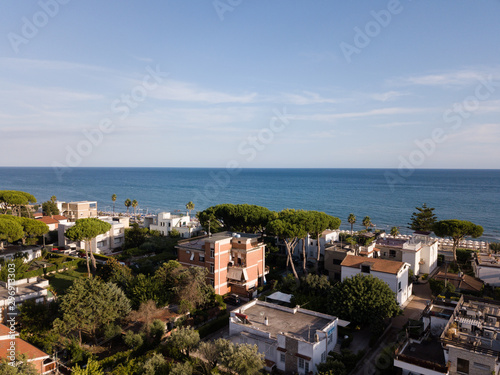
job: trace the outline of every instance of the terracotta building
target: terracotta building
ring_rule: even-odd
[[[260,235],[241,233],[224,232],[179,242],[177,246],[178,254],[178,260],[182,265],[187,267],[196,266],[206,268],[209,273],[208,277],[217,294],[235,293],[244,297],[251,297],[256,293],[256,289],[265,282],[266,269],[265,264],[265,244],[260,241]]]

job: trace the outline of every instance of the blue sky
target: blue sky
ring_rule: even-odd
[[[60,166],[224,167],[235,161],[240,167],[340,167],[397,168],[405,164],[417,168],[498,168],[500,152],[500,0],[375,1],[213,0],[142,1],[52,0],[33,1],[3,0],[0,5],[3,20],[0,26],[0,166]]]

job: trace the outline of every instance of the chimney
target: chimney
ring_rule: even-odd
[[[269,321],[267,315],[264,320],[264,323],[267,327],[269,325]]]

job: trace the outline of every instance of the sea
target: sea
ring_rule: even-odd
[[[380,169],[261,169],[215,168],[69,168],[61,170],[37,167],[0,167],[0,190],[21,190],[33,194],[39,202],[44,202],[54,195],[61,201],[97,201],[99,211],[113,212],[112,194],[116,194],[115,212],[126,212],[125,199],[138,200],[138,213],[149,214],[165,211],[176,212],[186,212],[185,204],[191,200],[195,205],[195,212],[216,204],[229,203],[239,204],[244,203],[259,205],[277,211],[287,208],[322,211],[342,219],[341,229],[351,229],[346,219],[351,212],[358,218],[354,229],[360,229],[363,218],[369,216],[376,229],[389,230],[394,226],[399,227],[402,234],[410,234],[408,223],[415,208],[425,203],[430,207],[434,207],[438,220],[451,219],[469,220],[484,227],[484,233],[481,240],[500,242],[500,170],[417,169],[413,170]]]

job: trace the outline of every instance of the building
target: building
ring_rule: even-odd
[[[19,338],[19,333],[10,330],[7,326],[0,324],[0,360],[5,360],[10,363],[13,359],[11,355],[15,353],[18,355],[22,354],[26,356],[28,361],[34,366],[38,374],[56,374],[56,362],[47,354],[23,340]]]
[[[78,202],[56,202],[58,208],[63,215],[70,221],[75,221],[78,219],[87,218],[98,217],[97,206],[97,201],[80,201]]]
[[[101,218],[101,220],[110,224],[112,228],[104,234],[98,236],[91,241],[91,251],[98,254],[108,254],[114,252],[112,251],[123,246],[125,241],[125,229],[129,228],[129,217],[116,217],[112,218]],[[85,241],[71,241],[65,237],[66,230],[75,225],[75,222],[69,222],[65,224],[59,224],[58,231],[58,242],[59,246],[73,246],[80,249],[85,249]]]
[[[327,269],[330,280],[337,281],[342,281],[342,269],[341,264],[344,259],[349,255],[355,255],[355,251],[347,244],[343,244],[338,243],[334,244],[328,244],[325,246],[324,265],[325,271]]]
[[[64,217],[66,216],[59,215],[43,216],[39,215],[34,218],[44,223],[48,226],[50,231],[52,231],[57,230],[60,223],[62,224],[66,224],[68,222],[68,218]]]
[[[148,216],[145,218],[144,225],[150,229],[158,231],[164,236],[168,236],[173,229],[177,230],[179,233],[181,238],[189,238],[201,234],[202,228],[199,221],[192,219],[188,214],[184,215],[175,215],[168,212],[162,212],[155,216]]]
[[[245,297],[253,296],[256,292],[256,288],[264,283],[266,271],[265,262],[265,244],[260,241],[260,236],[253,234],[223,232],[207,236],[182,241],[176,246],[178,254],[178,261],[184,266],[189,267],[194,266],[207,268],[209,275],[209,280],[216,293],[222,295],[230,292]]]
[[[339,324],[345,326],[349,322],[341,321],[336,317],[307,310],[299,307],[291,308],[257,300],[254,300],[231,312],[229,326],[229,333],[233,342],[237,343],[256,344],[260,353],[264,353],[267,371],[278,370],[288,374],[296,373],[301,374],[315,373],[318,363],[325,362],[329,352],[333,350],[337,342],[338,328]]]
[[[24,256],[24,263],[27,263],[33,260],[42,256],[42,248],[39,246],[28,246],[12,245],[7,247],[0,251],[0,258],[6,261],[14,259],[17,257]]]
[[[422,232],[416,231],[409,240],[402,239],[386,238],[378,238],[376,246],[380,253],[380,257],[384,259],[394,260],[409,263],[414,275],[427,274],[432,273],[437,266],[438,244],[438,239],[430,237],[430,232]]]
[[[327,229],[328,230],[323,231],[320,240],[320,255],[324,256],[325,250],[325,246],[334,242],[338,241],[339,237],[339,231]],[[318,246],[317,245],[318,241],[316,237],[313,237],[308,234],[305,240],[305,245],[306,255],[307,259],[315,261],[317,257]],[[294,255],[298,256],[302,256],[304,238],[299,240],[294,250]]]
[[[458,274],[449,273],[440,271],[433,277],[436,280],[445,282],[450,283],[454,286],[457,293],[481,293],[484,283],[479,279],[472,277],[461,272]]]
[[[25,301],[34,299],[36,303],[40,303],[46,301],[50,301],[54,298],[51,292],[48,291],[49,281],[39,277],[30,278],[17,280],[11,284],[15,289],[14,302],[17,307]],[[11,302],[8,286],[9,286],[6,282],[0,281],[0,322],[5,321],[8,317],[6,314],[6,310]]]
[[[486,284],[496,287],[500,287],[500,257],[495,254],[486,254],[482,253],[480,254],[476,254],[473,259],[472,264],[475,276],[480,279]]]
[[[398,304],[403,305],[412,294],[412,284],[408,282],[409,264],[407,263],[376,258],[369,258],[361,256],[347,255],[341,264],[341,274],[342,280],[360,274],[367,275],[371,275],[387,283],[396,296]]]
[[[424,311],[422,319],[424,331],[421,338],[408,338],[396,352],[394,365],[402,369],[404,375],[411,373],[429,375],[447,374],[454,375],[458,374],[485,375],[498,374],[500,370],[500,303],[495,301],[466,296],[462,296],[458,302],[450,302],[436,301],[428,306]]]

